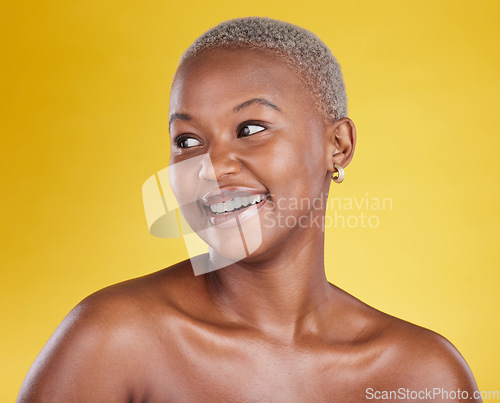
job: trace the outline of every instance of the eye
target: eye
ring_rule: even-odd
[[[195,138],[191,137],[178,137],[175,141],[177,147],[182,148],[190,148],[201,144],[201,142]]]
[[[240,126],[237,133],[238,137],[247,137],[262,131],[266,129],[263,125],[253,124],[247,123]]]

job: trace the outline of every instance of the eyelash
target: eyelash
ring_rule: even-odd
[[[183,140],[194,139],[202,143],[202,141],[195,137],[186,135],[179,135],[174,138],[174,142],[178,148],[193,148],[191,147],[181,147],[180,145]]]
[[[268,128],[266,124],[264,122],[256,121],[246,121],[239,125],[237,129],[237,137],[239,138],[244,137],[248,137],[259,133]],[[262,128],[263,129],[258,131],[258,132],[245,136],[240,136],[239,133],[243,127],[248,127],[249,126],[258,126]]]
[[[246,121],[239,125],[236,131],[237,138],[248,137],[253,136],[251,135],[257,134],[267,129],[267,125],[263,122],[257,121]],[[180,145],[182,140],[194,139],[202,143],[202,141],[196,137],[183,134],[174,137],[174,142],[178,148],[193,148],[191,147],[181,147]],[[250,126],[258,126],[262,128],[262,130],[260,130],[255,133],[250,134],[245,136],[240,136],[240,132],[243,128]]]

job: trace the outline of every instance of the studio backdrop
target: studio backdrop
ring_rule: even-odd
[[[332,186],[326,217],[326,268],[329,281],[378,309],[440,333],[451,341],[465,357],[482,391],[500,390],[500,357],[499,234],[500,174],[498,109],[500,88],[499,3],[492,1],[280,1],[67,1],[19,2],[8,0],[0,5],[1,55],[1,148],[1,282],[0,401],[14,401],[29,366],[63,317],[85,296],[108,285],[159,270],[188,257],[184,239],[160,239],[149,233],[142,197],[142,185],[151,175],[169,166],[168,103],[171,81],[182,51],[205,30],[228,18],[257,15],[285,20],[313,31],[331,48],[343,69],[348,97],[348,114],[357,126],[358,144],[343,184]]]

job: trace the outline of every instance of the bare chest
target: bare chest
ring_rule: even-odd
[[[357,402],[365,400],[367,387],[377,387],[379,376],[376,369],[376,357],[372,357],[368,351],[343,352],[314,349],[305,349],[287,350],[280,347],[272,348],[247,341],[240,344],[231,341],[224,345],[206,343],[194,345],[187,342],[161,354],[152,355],[143,372],[138,375],[138,386],[131,401],[188,401],[192,402],[223,401],[245,401],[252,402],[271,401],[286,402],[323,401]]]

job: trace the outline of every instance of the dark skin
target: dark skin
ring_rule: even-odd
[[[82,301],[63,321],[31,367],[19,394],[18,401],[96,401],[109,402],[148,401],[284,401],[289,402],[322,401],[358,402],[365,400],[367,387],[381,392],[406,388],[416,391],[438,388],[448,391],[466,390],[470,397],[477,387],[466,362],[447,340],[433,332],[377,311],[327,281],[324,264],[324,231],[316,226],[274,227],[262,230],[262,242],[255,252],[239,262],[207,274],[194,276],[189,259],[167,269],[101,290]],[[335,163],[346,167],[352,159],[356,138],[354,123],[347,118],[334,121],[325,120],[297,72],[277,56],[254,50],[219,49],[207,51],[180,66],[172,86],[170,113],[184,115],[173,120],[170,129],[172,141],[171,164],[209,152],[216,181],[220,187],[244,186],[269,192],[273,200],[297,198],[327,198]],[[264,223],[264,214],[300,217],[325,215],[324,209],[293,209],[285,202],[278,207],[270,203],[256,216]],[[249,121],[259,123],[263,129],[249,136],[239,136],[241,125]],[[277,109],[259,100],[235,111],[235,107],[251,99],[268,99]],[[176,142],[179,135],[189,138],[181,148]]]

